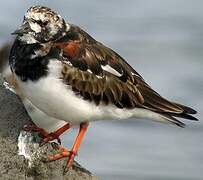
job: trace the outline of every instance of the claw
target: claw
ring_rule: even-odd
[[[59,137],[60,135],[56,133],[52,132],[54,133],[49,133],[47,137],[45,138],[44,138],[43,142],[46,143],[50,142],[51,141],[56,139],[60,145],[61,143],[61,141]]]
[[[61,159],[62,158],[71,156],[70,155],[70,151],[69,153],[68,149],[64,148],[63,146],[59,145],[57,143],[53,143],[51,144],[54,149],[60,152],[52,155],[48,155],[49,160],[47,161],[49,162]]]

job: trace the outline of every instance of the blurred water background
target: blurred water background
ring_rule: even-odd
[[[194,1],[184,0],[110,0],[106,1],[94,0],[57,0],[47,1],[8,0],[1,2],[0,11],[0,44],[12,38],[10,34],[21,22],[24,14],[27,8],[32,5],[45,5],[54,9],[59,12],[68,21],[78,25],[83,28],[98,40],[112,48],[127,60],[145,79],[152,87],[163,95],[171,100],[195,107],[199,114],[196,116],[201,120],[198,122],[185,122],[188,126],[184,129],[170,125],[155,123],[150,121],[140,120],[129,120],[121,122],[115,122],[105,121],[92,123],[90,127],[80,150],[77,160],[88,169],[104,180],[203,180],[203,121],[201,118],[203,115],[203,55],[203,1],[199,0]],[[63,143],[70,147],[76,134],[77,130],[72,130],[63,136]]]

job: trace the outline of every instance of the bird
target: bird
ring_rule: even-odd
[[[67,22],[55,11],[47,7],[37,5],[29,8],[25,14],[23,21],[19,28],[12,33],[16,37],[11,49],[9,57],[9,63],[11,70],[15,77],[19,88],[23,95],[30,103],[49,118],[54,120],[56,124],[60,122],[66,123],[54,132],[48,133],[48,142],[58,137],[63,133],[74,126],[80,126],[79,131],[71,150],[52,157],[54,161],[63,157],[68,157],[66,168],[70,169],[77,154],[82,141],[90,123],[94,121],[103,120],[124,120],[130,118],[139,118],[174,124],[183,128],[185,124],[177,119],[199,120],[192,115],[198,113],[190,107],[174,102],[170,101],[163,97],[149,86],[140,74],[134,70],[130,64],[116,52],[95,39],[81,28],[74,24]],[[40,122],[35,119],[34,122],[40,126]]]

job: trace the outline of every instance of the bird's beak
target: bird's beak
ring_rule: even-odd
[[[23,23],[17,30],[16,30],[12,33],[10,34],[15,35],[17,34],[18,35],[28,34],[31,30],[30,26],[28,22]]]

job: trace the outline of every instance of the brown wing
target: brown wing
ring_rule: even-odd
[[[128,108],[141,107],[144,102],[143,96],[140,93],[136,86],[135,79],[129,70],[130,70],[128,66],[123,64],[123,65],[117,62],[118,58],[114,52],[105,47],[101,44],[97,43],[93,44],[85,44],[70,42],[72,43],[61,44],[56,46],[63,49],[65,58],[66,58],[63,62],[63,68],[62,73],[64,82],[72,86],[74,91],[82,96],[86,99],[93,101],[97,104],[103,103],[104,104],[114,104],[120,108]]]
[[[93,101],[97,104],[108,104],[110,103],[115,105],[119,108],[136,108],[134,107],[144,108],[163,114],[163,116],[177,116],[195,120],[195,118],[187,114],[195,114],[196,111],[188,107],[171,102],[163,98],[148,85],[143,79],[124,59],[111,49],[96,41],[83,31],[77,28],[76,35],[70,34],[75,38],[71,40],[58,43],[55,43],[55,47],[62,49],[64,58],[63,63],[62,77],[65,83],[72,86],[73,90],[79,95],[88,100]],[[68,39],[72,39],[70,35]]]

